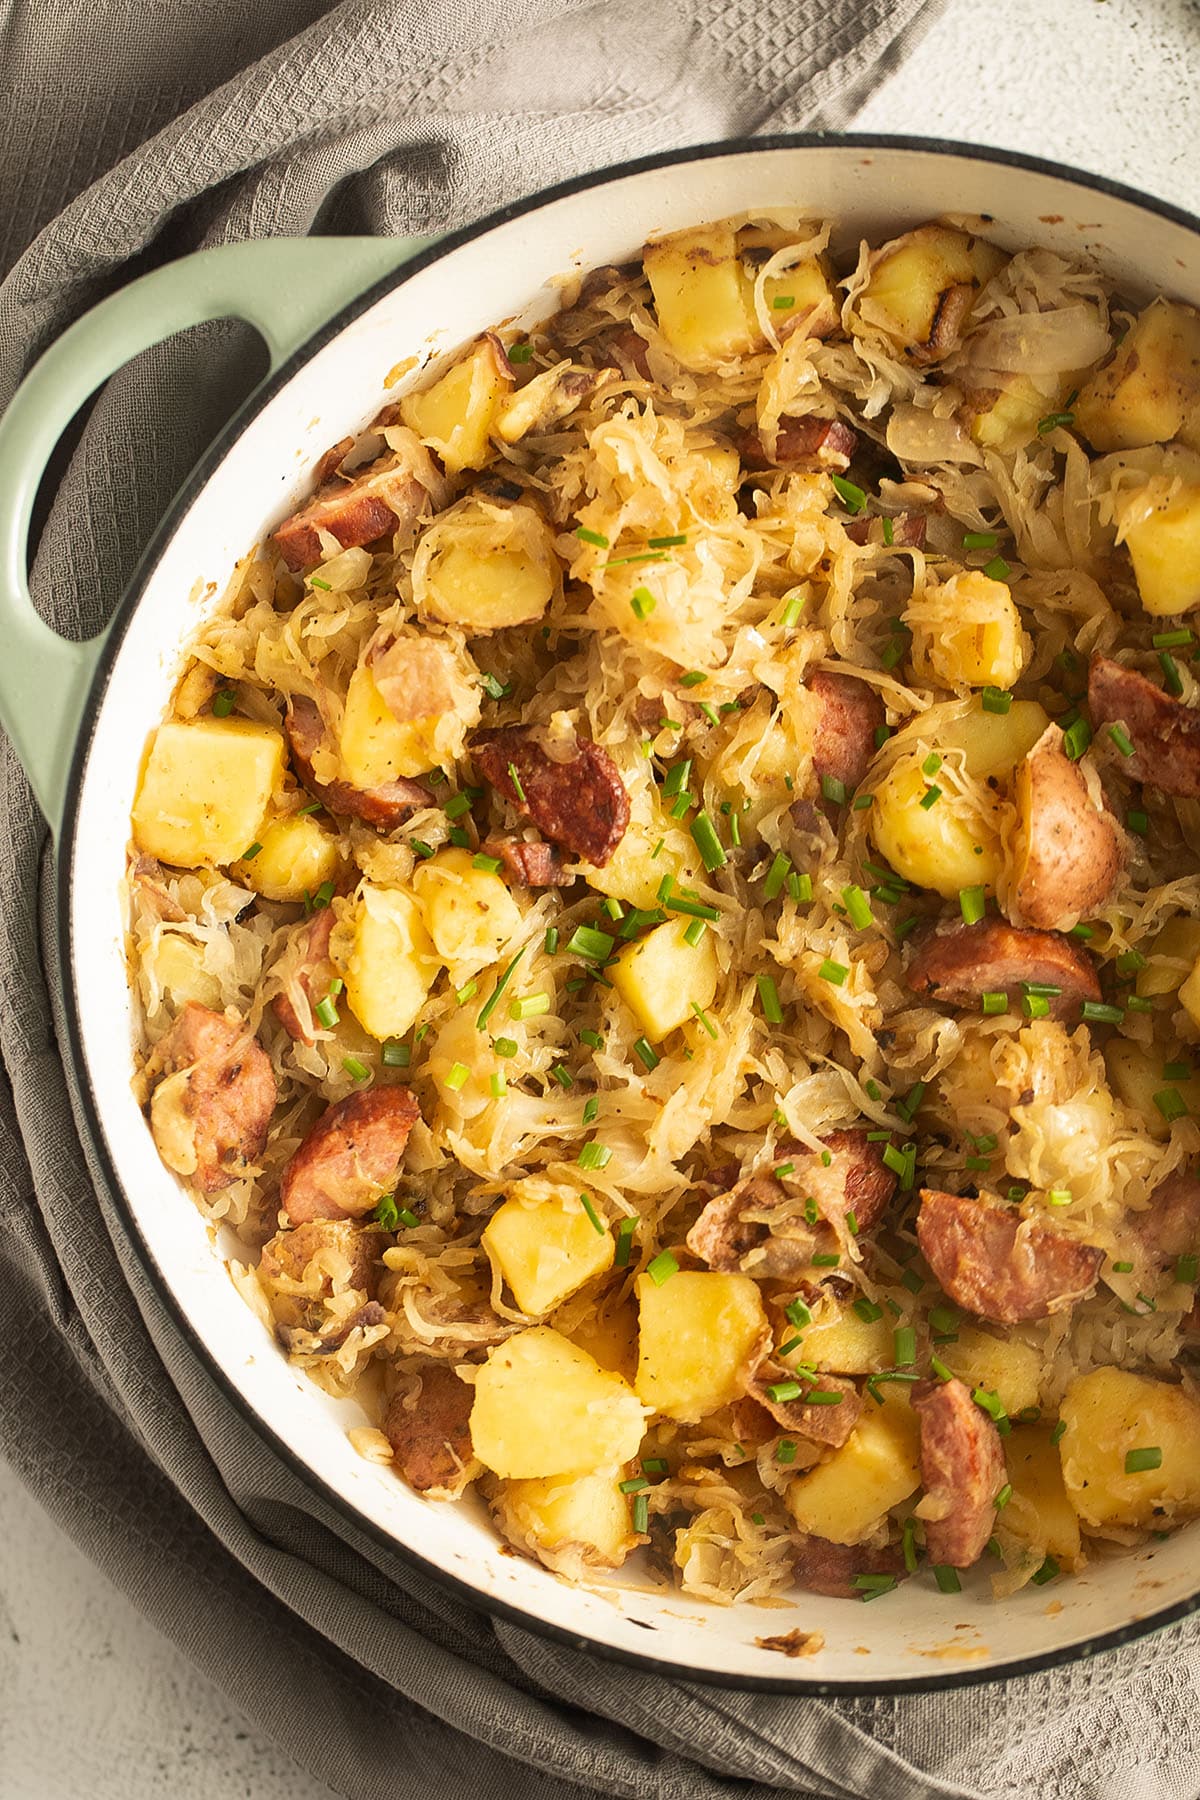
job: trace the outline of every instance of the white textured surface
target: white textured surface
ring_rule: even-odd
[[[0,1800],[149,1800],[160,1795],[191,1800],[326,1800],[331,1790],[296,1768],[284,1751],[251,1728],[228,1700],[167,1645],[30,1503],[9,1473],[0,1465]],[[950,0],[942,19],[902,70],[873,97],[858,121],[859,128],[985,142],[1050,157],[1112,176],[1193,209],[1200,209],[1200,161],[1193,88],[1200,57],[1200,9],[1192,0],[1001,0]]]

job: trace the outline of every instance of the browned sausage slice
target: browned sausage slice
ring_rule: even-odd
[[[927,1552],[932,1563],[966,1569],[978,1560],[993,1533],[996,1515],[995,1498],[1006,1481],[1003,1451],[997,1427],[974,1402],[966,1384],[956,1378],[946,1382],[926,1381],[913,1385],[910,1399],[920,1423],[920,1464],[925,1497],[921,1507]]]
[[[1095,655],[1089,667],[1088,700],[1094,729],[1099,737],[1103,725],[1122,722],[1134,749],[1132,755],[1117,758],[1123,774],[1175,796],[1200,797],[1200,711],[1167,694],[1144,676],[1105,656]]]
[[[553,760],[539,743],[531,726],[510,726],[477,733],[469,744],[480,773],[502,796],[523,809],[544,836],[599,867],[608,862],[625,833],[630,817],[629,795],[609,754],[588,739],[579,738],[574,758],[561,762]]]
[[[982,993],[1004,991],[1011,1003],[1019,1002],[1025,984],[1058,987],[1059,994],[1047,996],[1051,1018],[1076,1019],[1084,1000],[1100,1001],[1101,989],[1095,966],[1085,950],[1058,933],[1017,928],[991,917],[973,925],[957,924],[929,935],[918,945],[905,977],[910,991],[947,1005],[978,1007]]]
[[[1200,1180],[1186,1171],[1179,1171],[1162,1182],[1153,1192],[1146,1210],[1128,1215],[1130,1226],[1151,1259],[1164,1268],[1181,1257],[1200,1253]]]
[[[841,472],[848,468],[858,443],[857,433],[843,421],[812,416],[794,417],[785,415],[779,419],[773,455],[768,455],[761,437],[756,433],[747,433],[739,442],[739,453],[744,464],[751,469],[775,468]]]
[[[421,1389],[414,1405],[410,1395],[396,1394],[385,1415],[383,1429],[392,1445],[396,1464],[407,1483],[419,1492],[453,1492],[460,1489],[474,1459],[469,1423],[474,1391],[445,1364],[431,1361],[420,1367]]]
[[[1094,910],[1106,900],[1119,876],[1124,858],[1124,835],[1100,794],[1089,787],[1082,763],[1066,756],[1061,728],[1050,725],[1017,770],[1018,830],[1015,843],[1016,904],[1011,913],[1024,925],[1045,929],[1057,929]]]
[[[890,1575],[903,1579],[905,1568],[900,1547],[870,1548],[864,1545],[844,1546],[816,1536],[804,1536],[796,1540],[794,1572],[797,1585],[809,1592],[840,1598],[861,1598],[862,1590],[855,1586],[855,1577],[869,1575]]]
[[[304,786],[335,815],[356,817],[382,830],[393,830],[413,812],[432,803],[431,793],[417,782],[406,778],[398,778],[370,789],[362,789],[342,780],[325,783],[315,778],[313,758],[325,735],[324,723],[317,705],[308,697],[295,696],[289,702],[284,724],[293,763]]]
[[[243,1022],[189,1001],[155,1050],[155,1059],[163,1074],[151,1098],[151,1127],[161,1156],[169,1167],[192,1179],[205,1194],[217,1191],[245,1175],[263,1151],[278,1094],[270,1060]]]
[[[410,1131],[421,1115],[416,1099],[406,1087],[373,1087],[330,1106],[309,1132],[284,1169],[280,1187],[280,1203],[294,1227],[311,1220],[355,1217],[365,1214],[394,1186]]]
[[[919,512],[902,512],[891,517],[891,537],[885,532],[884,518],[877,514],[865,515],[853,520],[844,527],[847,537],[857,544],[884,544],[889,547],[902,548],[910,547],[921,548],[925,545],[927,529],[927,515]]]
[[[814,738],[813,769],[818,782],[828,777],[841,781],[849,794],[860,784],[875,753],[875,733],[885,722],[885,710],[879,695],[866,683],[854,677],[830,671],[816,671],[807,682],[808,691],[818,699],[820,710]]]
[[[491,837],[482,846],[484,853],[500,859],[510,880],[525,886],[539,888],[569,885],[573,878],[566,873],[566,860],[558,846],[540,841]]]
[[[1039,1319],[1064,1310],[1092,1291],[1104,1260],[1104,1250],[1052,1232],[999,1202],[923,1190],[917,1222],[918,1241],[931,1270],[948,1296],[966,1310],[1001,1324]]]
[[[788,1380],[787,1372],[772,1365],[766,1373],[760,1368],[751,1384],[750,1392],[756,1402],[787,1432],[835,1449],[845,1443],[856,1425],[862,1409],[862,1400],[854,1383],[842,1377],[822,1373],[814,1380],[802,1381],[803,1393],[791,1400],[772,1400],[769,1388]],[[812,1400],[811,1394],[836,1394],[836,1401]]]
[[[258,1273],[269,1294],[278,1333],[286,1348],[291,1348],[299,1333],[319,1334],[327,1319],[325,1302],[336,1292],[353,1289],[366,1295],[367,1303],[311,1348],[311,1353],[323,1354],[338,1348],[354,1326],[381,1322],[385,1314],[375,1301],[380,1271],[380,1254],[389,1239],[379,1228],[343,1219],[314,1219],[294,1229],[281,1231],[262,1247]],[[313,1291],[295,1292],[301,1285]]]
[[[411,534],[424,510],[443,504],[447,485],[426,450],[415,438],[399,452],[390,453],[352,479],[325,481],[311,499],[279,526],[272,537],[289,569],[300,572],[322,561],[321,532],[329,533],[343,549],[367,545],[387,534]],[[319,483],[330,470],[330,457],[339,462],[352,445],[345,440],[320,460],[316,472]]]
[[[329,945],[334,923],[332,907],[324,906],[317,910],[303,930],[300,947],[300,960],[289,984],[299,990],[308,1004],[310,1023],[316,1005],[324,998],[335,975],[335,969],[329,957]],[[302,1020],[290,992],[286,990],[275,997],[271,1007],[280,1023],[292,1038],[310,1044],[314,1042]]]

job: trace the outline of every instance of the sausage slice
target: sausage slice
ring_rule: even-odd
[[[844,421],[813,416],[795,417],[784,415],[779,421],[773,454],[769,455],[758,433],[749,433],[740,440],[739,453],[744,464],[751,469],[775,468],[841,472],[848,468],[858,443],[858,434]]]
[[[288,986],[298,988],[307,1002],[311,1022],[314,1008],[327,993],[335,974],[334,966],[329,957],[329,945],[334,923],[332,907],[322,906],[316,911],[302,932],[299,949],[300,960]],[[304,1024],[290,992],[286,990],[276,996],[272,1003],[272,1009],[280,1023],[292,1038],[311,1044],[315,1041]]]
[[[361,789],[346,781],[322,782],[315,777],[312,759],[325,736],[324,724],[317,704],[307,697],[297,696],[290,699],[284,723],[293,764],[303,784],[334,815],[356,817],[382,830],[393,830],[413,812],[432,803],[432,795],[419,782],[400,777],[369,789]]]
[[[573,878],[566,873],[566,860],[558,846],[540,841],[505,838],[490,838],[482,846],[484,853],[501,859],[510,880],[524,886],[540,888],[570,885]]]
[[[479,771],[501,796],[521,807],[545,837],[598,867],[608,863],[628,827],[630,812],[629,796],[609,753],[587,739],[578,739],[575,757],[561,763],[551,758],[537,740],[533,726],[509,726],[477,733],[469,746]]]
[[[1130,1227],[1152,1261],[1165,1268],[1181,1257],[1200,1252],[1200,1180],[1186,1171],[1179,1171],[1158,1185],[1152,1194],[1146,1210],[1128,1215]]]
[[[423,512],[444,504],[448,485],[422,444],[410,433],[401,449],[386,456],[352,479],[322,480],[331,470],[330,457],[339,462],[352,445],[346,439],[320,460],[316,472],[320,485],[312,498],[278,527],[272,538],[289,569],[298,572],[312,567],[322,560],[321,532],[329,533],[343,549],[366,545],[389,533],[411,534]]]
[[[788,1379],[785,1371],[773,1365],[766,1373],[760,1368],[751,1384],[750,1391],[753,1398],[785,1431],[815,1443],[837,1448],[845,1443],[855,1427],[862,1409],[862,1400],[854,1383],[842,1377],[822,1373],[813,1380],[804,1381],[804,1391],[793,1400],[772,1400],[769,1391],[770,1387]],[[836,1401],[814,1401],[808,1396],[815,1394],[837,1394]]]
[[[167,1166],[190,1179],[206,1194],[218,1191],[248,1173],[264,1149],[278,1092],[270,1060],[243,1022],[192,1001],[187,1003],[156,1049],[155,1056],[163,1074],[151,1097],[151,1128],[160,1154]]]
[[[1094,1289],[1105,1251],[1048,1230],[999,1202],[923,1190],[917,1222],[918,1241],[931,1270],[947,1295],[965,1310],[999,1323],[1016,1323],[1043,1318],[1067,1309]]]
[[[1059,994],[1049,997],[1049,1016],[1059,1019],[1076,1019],[1084,1000],[1100,1001],[1101,989],[1095,966],[1085,950],[1062,935],[1045,931],[1021,929],[990,917],[974,925],[956,925],[931,933],[919,944],[905,974],[909,991],[947,1005],[978,1007],[982,993],[1003,991],[1011,1002],[1018,1001],[1027,983],[1059,987]]]
[[[288,1348],[298,1332],[319,1333],[326,1320],[325,1301],[335,1293],[334,1269],[346,1271],[337,1291],[349,1288],[365,1294],[367,1305],[341,1323],[337,1331],[321,1340],[321,1352],[338,1348],[354,1325],[380,1322],[384,1310],[376,1305],[381,1253],[388,1240],[379,1228],[344,1219],[314,1219],[293,1229],[280,1231],[262,1247],[258,1273],[269,1291],[278,1334]],[[314,1286],[315,1293],[297,1293],[291,1289],[302,1284]],[[363,1318],[368,1306],[374,1306],[379,1317]],[[309,1273],[317,1257],[323,1257],[323,1263]]]
[[[413,1404],[411,1394],[399,1393],[390,1401],[382,1427],[392,1446],[396,1465],[406,1481],[418,1492],[448,1495],[459,1492],[474,1472],[473,1449],[469,1426],[474,1391],[444,1363],[431,1361],[421,1366],[419,1394]]]
[[[309,1132],[284,1169],[280,1187],[280,1203],[294,1227],[312,1220],[358,1217],[371,1210],[396,1181],[410,1131],[421,1115],[416,1099],[407,1087],[373,1087],[330,1106]]]
[[[1095,655],[1089,667],[1088,703],[1097,736],[1106,724],[1122,722],[1133,747],[1133,754],[1117,758],[1124,774],[1169,794],[1186,797],[1200,797],[1200,711],[1170,696],[1144,676],[1105,656]]]
[[[1068,925],[1102,905],[1115,885],[1124,859],[1124,834],[1105,805],[1094,770],[1090,786],[1082,764],[1065,755],[1062,729],[1051,724],[1018,768],[1016,787],[1018,826],[1015,847],[1015,914],[1025,926],[1053,929]]]
[[[871,1548],[864,1545],[844,1546],[816,1536],[805,1536],[795,1539],[794,1572],[797,1585],[809,1592],[846,1599],[861,1598],[862,1590],[854,1585],[855,1577],[863,1575],[891,1575],[901,1579],[906,1574],[902,1553],[898,1546]]]
[[[818,699],[820,708],[813,749],[813,769],[818,782],[829,776],[841,781],[849,793],[859,786],[875,753],[875,733],[885,722],[885,709],[877,692],[858,678],[830,671],[816,671],[807,682],[808,691]]]
[[[956,1378],[946,1382],[932,1380],[914,1384],[910,1400],[920,1424],[920,1463],[925,1497],[920,1509],[928,1554],[932,1563],[966,1569],[978,1560],[993,1532],[996,1514],[995,1497],[1006,1481],[1005,1464],[999,1433],[993,1421],[975,1404],[965,1383]]]

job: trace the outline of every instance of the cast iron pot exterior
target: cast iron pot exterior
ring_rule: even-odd
[[[813,135],[720,145],[662,155],[565,184],[429,246],[373,239],[266,242],[207,252],[144,278],[88,315],[46,354],[0,425],[0,610],[11,652],[0,672],[0,716],[22,755],[58,841],[58,917],[70,1039],[66,1046],[79,1125],[105,1167],[149,1276],[229,1399],[316,1492],[348,1518],[488,1610],[601,1655],[724,1686],[817,1693],[918,1690],[1024,1672],[1107,1648],[1184,1616],[1200,1605],[1192,1531],[995,1603],[983,1568],[944,1596],[925,1572],[869,1608],[802,1593],[779,1606],[720,1608],[653,1588],[635,1573],[573,1588],[503,1549],[481,1506],[430,1503],[350,1448],[347,1427],[368,1422],[356,1404],[331,1400],[292,1368],[233,1286],[195,1205],[160,1162],[129,1082],[136,1021],[127,981],[123,881],[129,816],[146,742],[168,701],[187,643],[223,593],[235,562],[307,494],[319,455],[419,379],[429,362],[501,319],[530,325],[556,304],[555,277],[634,255],[648,236],[763,206],[794,205],[838,221],[837,245],[897,232],[940,213],[989,214],[989,233],[1011,248],[1030,243],[1093,256],[1134,296],[1161,291],[1200,303],[1200,221],[1126,189],[1028,158],[913,139]],[[34,618],[25,587],[25,541],[34,490],[55,439],[80,401],[128,356],[198,318],[248,317],[267,337],[273,372],[202,460],[159,528],[104,640],[67,646]],[[824,1649],[789,1659],[757,1642],[796,1630],[824,1635]],[[391,390],[384,378],[410,356],[419,363]]]

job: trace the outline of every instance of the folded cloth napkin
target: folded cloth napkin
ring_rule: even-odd
[[[1178,1627],[1119,1654],[1035,1678],[941,1695],[837,1702],[750,1696],[678,1683],[589,1657],[473,1611],[400,1556],[383,1551],[307,1490],[228,1406],[146,1281],[102,1177],[77,1138],[63,1078],[49,843],[22,775],[6,745],[0,763],[0,835],[5,857],[0,944],[4,1080],[0,1092],[0,1447],[47,1510],[164,1632],[301,1764],[356,1800],[435,1795],[440,1800],[559,1800],[592,1793],[652,1800],[754,1800],[770,1794],[877,1797],[1055,1795],[1184,1800],[1200,1792],[1197,1629]],[[0,49],[9,97],[0,266],[0,402],[45,343],[90,303],[144,267],[200,245],[260,234],[441,231],[570,172],[668,146],[782,126],[842,126],[935,10],[917,0],[528,0],[518,8],[492,0],[351,0],[328,11],[312,0],[212,0],[187,8],[161,0],[10,0],[0,12]],[[69,633],[97,629],[185,470],[255,376],[254,343],[239,326],[203,327],[143,356],[107,385],[63,464],[36,555],[35,586],[48,617]]]

